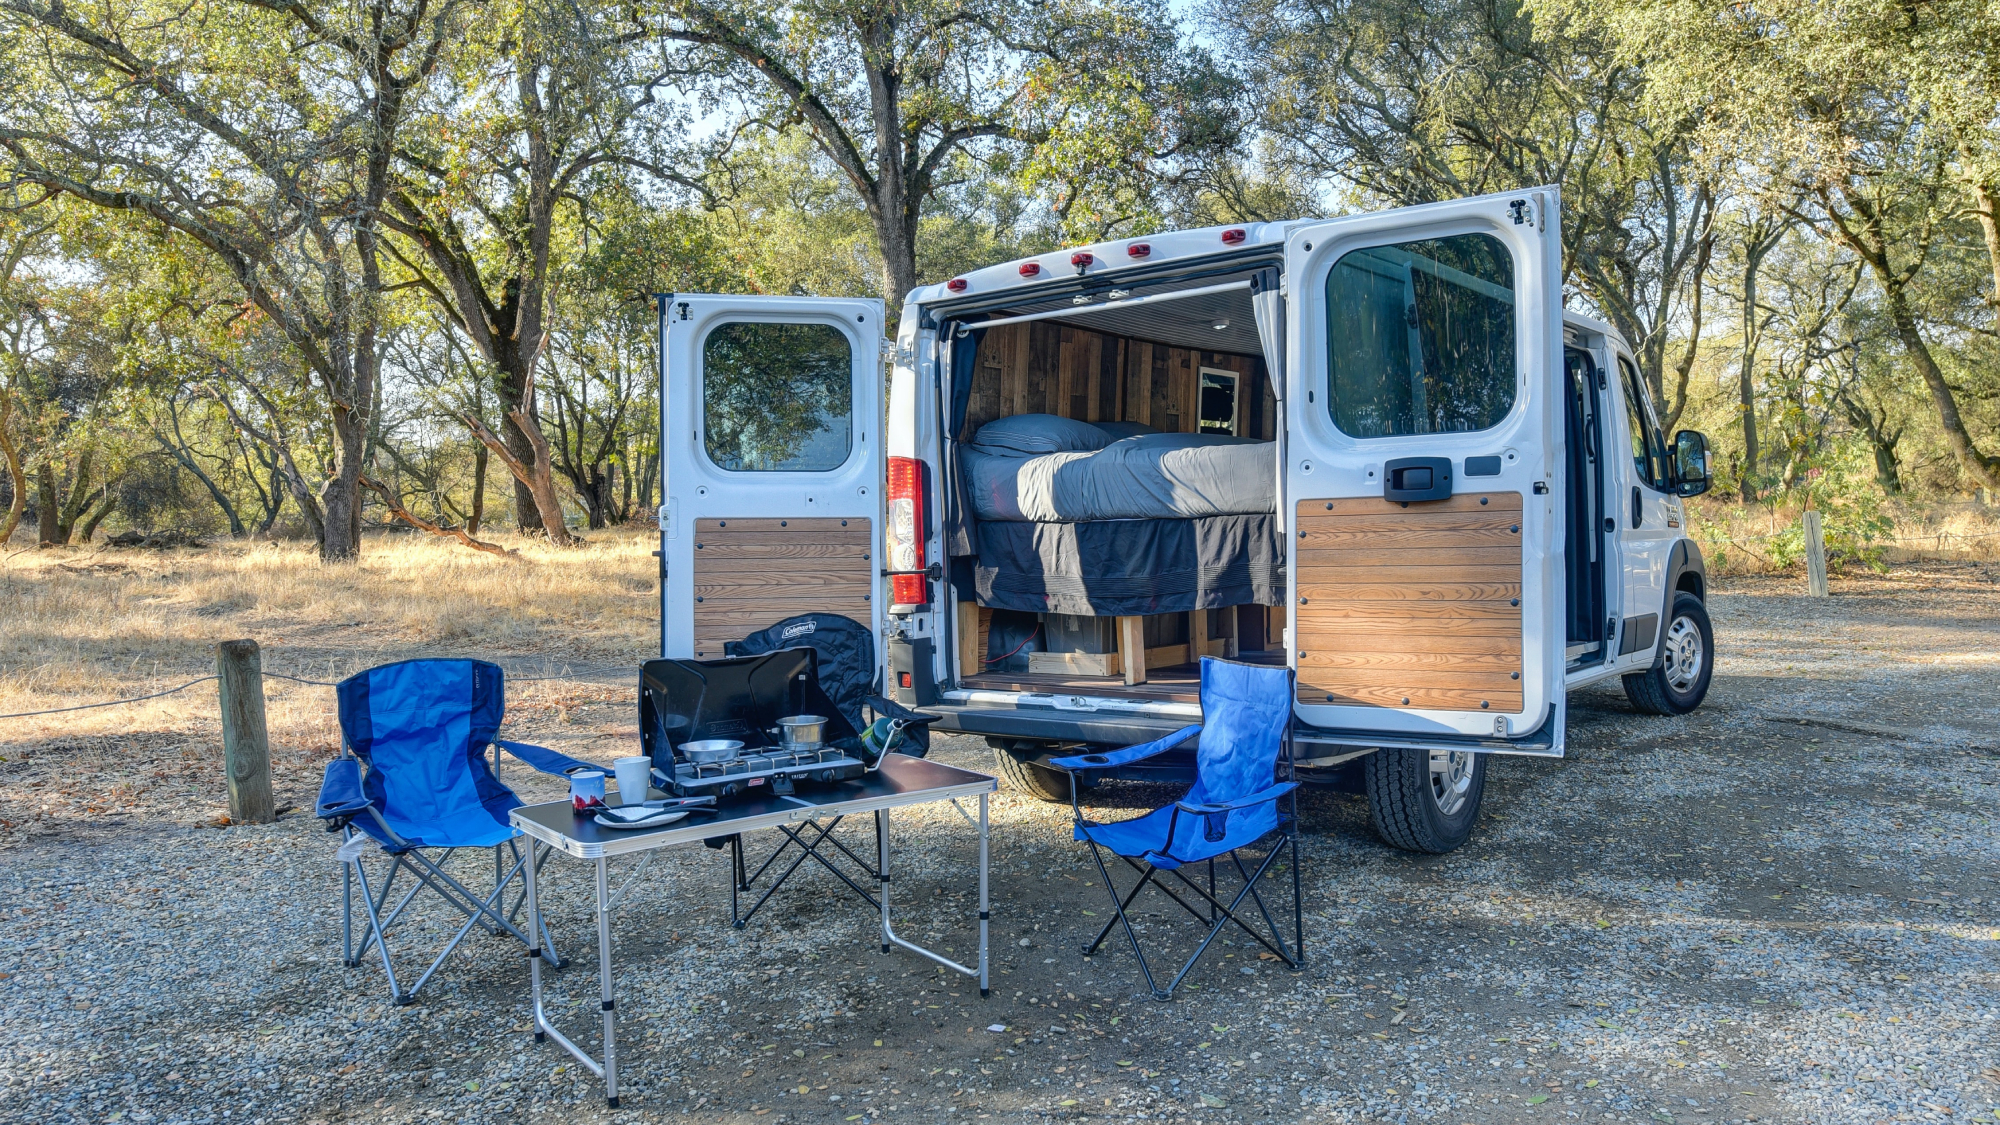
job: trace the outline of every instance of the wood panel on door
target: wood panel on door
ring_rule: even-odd
[[[841,614],[868,626],[871,622],[872,521],[864,518],[708,518],[695,520],[693,634],[696,659],[722,658],[726,641],[738,640],[788,617],[804,613]]]
[[[1472,493],[1407,505],[1371,498],[1300,500],[1296,510],[1297,658],[1298,701],[1307,704],[1518,713],[1522,708],[1521,493]]]

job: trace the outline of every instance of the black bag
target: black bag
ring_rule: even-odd
[[[868,627],[842,615],[814,613],[789,617],[740,641],[725,642],[725,654],[734,657],[759,655],[788,648],[809,647],[816,651],[818,683],[844,719],[857,732],[867,728],[862,709],[871,691],[875,690],[876,662],[872,631]]]

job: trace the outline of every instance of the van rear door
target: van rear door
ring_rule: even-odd
[[[661,441],[665,504],[661,510],[662,656],[709,659],[725,656],[724,645],[797,614],[828,613],[851,617],[880,635],[882,601],[876,559],[883,463],[881,376],[884,305],[880,300],[674,295],[661,302]]]
[[[1556,188],[1539,189],[1302,225],[1287,237],[1288,347],[1285,495],[1292,581],[1289,650],[1298,674],[1297,715],[1326,738],[1562,752],[1564,586],[1561,568],[1561,328],[1559,202]]]

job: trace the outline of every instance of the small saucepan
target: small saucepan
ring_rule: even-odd
[[[736,740],[711,739],[686,742],[679,748],[687,760],[698,765],[717,764],[735,759],[745,744]]]
[[[817,747],[822,743],[824,727],[827,720],[823,715],[797,715],[778,719],[778,725],[782,733],[783,744],[787,747]]]

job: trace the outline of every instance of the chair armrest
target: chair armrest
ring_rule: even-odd
[[[1277,783],[1266,789],[1234,801],[1193,804],[1183,801],[1176,802],[1177,809],[1191,814],[1205,815],[1236,810],[1274,801],[1297,787],[1297,782]]]
[[[1052,759],[1049,764],[1053,768],[1069,771],[1109,768],[1124,765],[1150,757],[1171,749],[1199,733],[1201,729],[1200,724],[1192,724],[1159,739],[1113,751],[1092,753]]]
[[[315,814],[320,819],[347,818],[371,807],[372,803],[365,795],[362,788],[360,762],[352,757],[338,757],[329,762],[324,771],[322,785],[317,798]]]
[[[496,739],[493,744],[540,772],[548,775],[561,776],[571,770],[580,769],[602,771],[608,775],[613,772],[611,768],[575,758],[547,748],[531,744]]]

